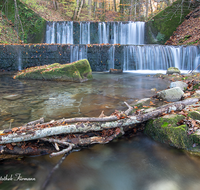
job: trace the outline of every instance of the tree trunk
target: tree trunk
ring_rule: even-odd
[[[101,131],[105,129],[119,128],[123,128],[124,132],[128,128],[126,127],[133,128],[135,124],[141,123],[150,119],[158,116],[164,113],[169,113],[173,110],[175,111],[184,109],[186,105],[193,104],[199,100],[197,99],[185,99],[187,100],[169,104],[162,106],[151,112],[139,115],[128,116],[124,113],[114,113],[117,115],[113,117],[114,121],[106,121],[111,117],[105,117],[107,120],[103,121],[104,118],[95,118],[102,121],[94,121],[94,118],[85,120],[83,117],[83,122],[74,123],[69,125],[64,119],[62,120],[55,121],[44,124],[37,124],[34,129],[27,128],[29,129],[18,127],[11,130],[7,129],[8,130],[1,131],[0,144],[14,143],[19,142],[34,140],[50,136],[63,134],[67,134],[82,133],[82,134],[93,131]],[[81,118],[78,119],[81,121]]]
[[[78,10],[79,4],[79,0],[76,1],[77,3],[74,13],[73,20],[76,20]]]
[[[81,0],[81,2],[78,12],[77,16],[77,20],[78,20],[83,6],[83,1],[85,0]]]

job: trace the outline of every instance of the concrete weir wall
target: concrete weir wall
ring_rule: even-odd
[[[46,65],[54,63],[62,63],[60,64],[70,63],[82,59],[88,59],[89,62],[93,71],[106,71],[110,69],[110,68],[128,70],[165,70],[169,67],[177,67],[181,70],[193,70],[197,68],[200,63],[200,46],[174,46],[152,45],[120,45],[86,44],[74,45],[70,44],[66,45],[62,44],[57,45],[53,44],[51,45],[39,44],[31,45],[28,44],[24,45],[0,45],[0,70],[20,70],[29,67],[41,65]]]
[[[110,53],[113,48],[115,49],[115,57],[114,55],[115,68],[123,69],[123,47],[119,45],[77,45],[36,45],[26,45],[0,45],[0,70],[7,70],[11,71],[16,70],[20,70],[29,67],[41,65],[45,65],[55,63],[62,63],[60,64],[69,63],[81,59],[87,58],[89,60],[91,67],[93,71],[105,71],[110,69],[108,68],[113,68],[112,64],[114,64],[113,62],[112,53]]]

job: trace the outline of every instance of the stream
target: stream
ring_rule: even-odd
[[[151,190],[199,190],[200,182],[200,158],[189,155],[185,152],[156,142],[142,134],[134,136],[124,137],[105,145],[95,145],[69,155],[58,170],[53,175],[47,188],[49,190]],[[44,117],[45,121],[49,121],[53,119],[92,116],[99,116],[103,109],[105,115],[110,115],[115,109],[122,110],[126,109],[124,102],[132,103],[136,100],[153,96],[155,92],[151,91],[152,87],[158,90],[166,89],[170,82],[152,77],[148,77],[144,74],[132,73],[112,74],[106,73],[93,73],[94,80],[81,83],[23,80],[13,80],[11,74],[0,73],[0,125],[1,129],[19,126],[30,121]],[[62,156],[51,158],[47,156],[21,158],[13,160],[7,160],[1,161],[0,180],[0,189],[27,190],[36,190],[40,189],[49,173]]]

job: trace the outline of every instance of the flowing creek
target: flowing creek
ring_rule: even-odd
[[[200,182],[200,160],[198,157],[188,156],[185,152],[157,143],[145,136],[141,135],[116,140],[106,145],[95,145],[79,152],[75,152],[69,155],[58,170],[54,173],[47,189],[52,190],[58,189],[63,190],[131,190],[135,189],[140,190],[199,190]],[[27,122],[43,117],[48,121],[54,119],[73,117],[94,116],[99,116],[103,109],[106,115],[111,114],[115,109],[122,110],[126,109],[124,101],[130,103],[137,99],[150,97],[155,94],[150,88],[155,88],[158,90],[165,89],[169,84],[168,82],[151,77],[147,78],[144,74],[128,73],[118,74],[112,75],[108,73],[93,73],[94,80],[83,83],[71,83],[43,81],[21,81],[12,79],[12,75],[0,74],[0,123],[1,129],[18,126]],[[49,156],[42,156],[38,157],[29,157],[18,160],[9,160],[1,161],[0,177],[8,176],[8,178],[12,176],[14,180],[0,182],[0,189],[28,189],[35,190],[39,189],[44,182],[49,173],[61,157],[49,158]],[[21,181],[16,178],[16,174],[23,178],[35,178],[37,181]],[[12,101],[4,99],[5,97],[16,99]]]

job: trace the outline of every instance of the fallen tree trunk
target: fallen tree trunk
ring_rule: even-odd
[[[152,118],[157,117],[164,113],[169,113],[172,111],[180,111],[188,105],[198,102],[198,99],[186,99],[186,100],[173,103],[162,106],[148,113],[137,115],[128,116],[128,115],[132,109],[127,103],[128,110],[124,112],[120,112],[116,111],[111,116],[107,117],[103,117],[102,113],[100,118],[80,118],[64,119],[56,121],[52,121],[47,123],[42,123],[43,119],[38,120],[38,124],[31,122],[21,127],[18,127],[1,131],[0,142],[0,150],[1,154],[8,154],[31,155],[36,155],[51,154],[51,156],[59,155],[80,147],[90,145],[95,143],[104,144],[109,142],[115,138],[119,135],[123,135],[126,131],[134,128],[139,124]],[[48,145],[54,143],[55,148]],[[48,141],[49,144],[43,144],[44,141]]]
[[[89,121],[93,121],[93,117],[91,120],[87,119],[85,123],[81,122],[76,123],[72,124],[67,124],[66,121],[74,120],[72,119],[64,119],[58,122],[48,123],[46,125],[42,124],[35,126],[38,127],[32,130],[28,130],[23,132],[20,131],[20,128],[15,128],[10,131],[11,130],[4,130],[3,134],[1,134],[0,140],[0,144],[4,144],[16,142],[28,141],[50,136],[62,134],[83,133],[85,133],[91,131],[101,131],[105,129],[115,128],[120,127],[126,128],[131,125],[141,123],[155,117],[157,117],[163,113],[169,113],[173,110],[174,111],[179,111],[185,108],[186,105],[193,104],[199,101],[197,100],[199,99],[186,99],[186,100],[173,103],[160,107],[153,111],[148,113],[134,116],[126,116],[126,118],[124,118],[125,116],[122,117],[119,115],[110,118],[116,119],[119,118],[119,119],[115,121],[111,121],[107,122],[103,121],[104,118],[97,118],[103,122],[97,121],[99,122],[91,122]],[[59,123],[62,123],[62,125],[54,126],[51,125],[61,124]],[[85,118],[82,118],[82,121],[85,121]],[[81,121],[80,117],[79,120]],[[76,120],[75,118],[74,121]]]

